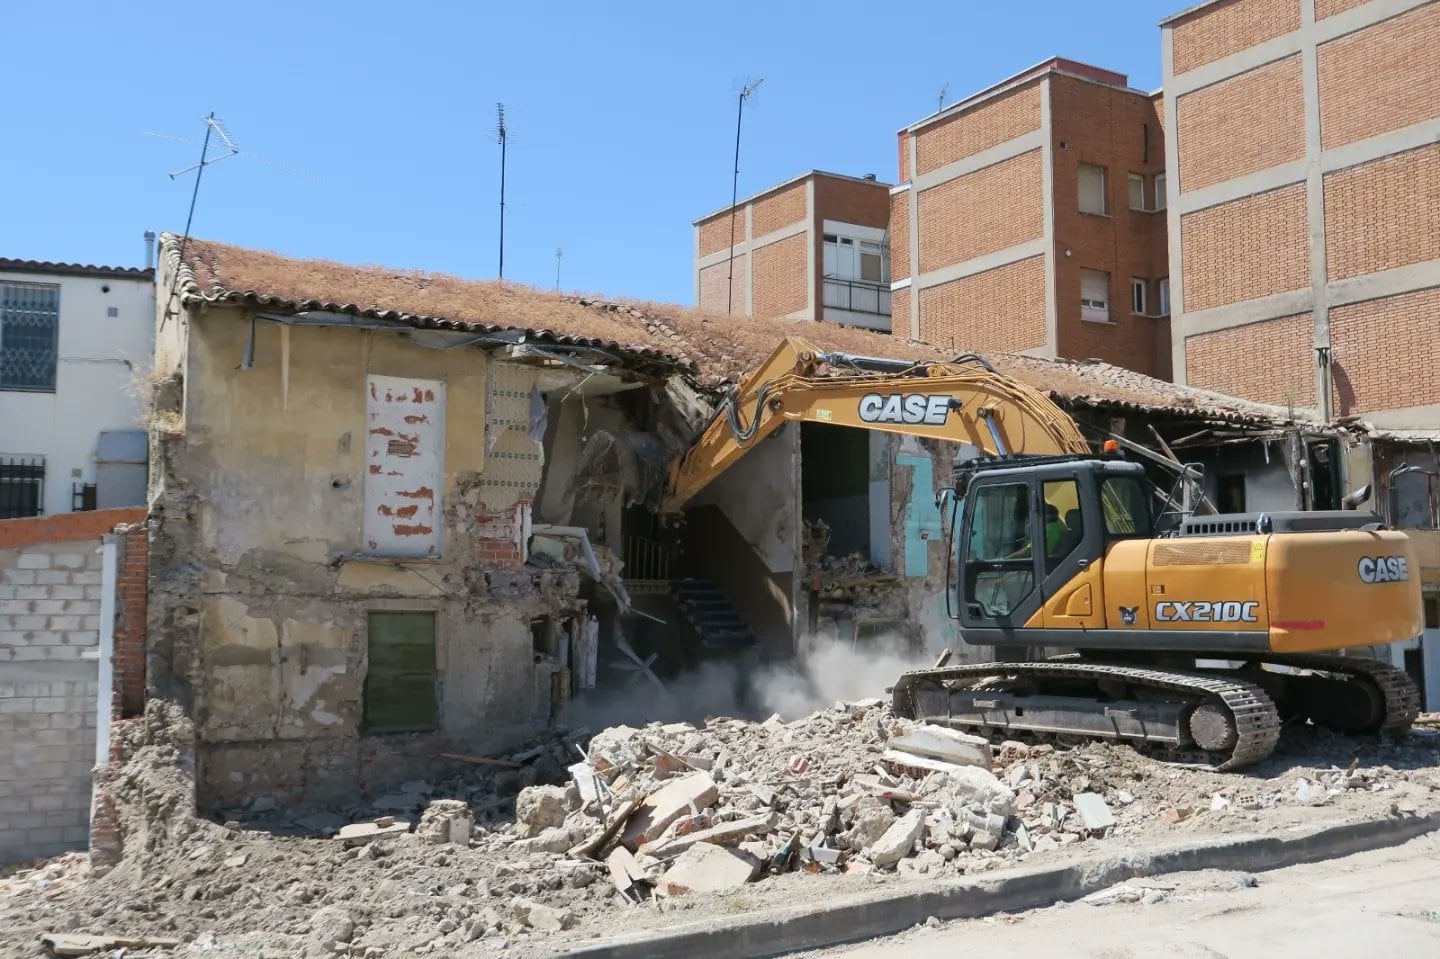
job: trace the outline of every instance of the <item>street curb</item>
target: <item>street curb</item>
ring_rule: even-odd
[[[941,920],[976,918],[1001,912],[1015,912],[1082,897],[1130,879],[1209,869],[1263,871],[1340,857],[1399,844],[1440,828],[1440,811],[1425,815],[1362,821],[1322,827],[1295,836],[1243,836],[1093,858],[1048,868],[1026,868],[959,881],[890,889],[821,906],[764,909],[734,920],[710,919],[559,950],[568,959],[730,959],[754,959],[872,939],[905,931],[933,916]]]

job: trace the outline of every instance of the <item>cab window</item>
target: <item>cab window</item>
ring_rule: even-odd
[[[1107,538],[1113,539],[1132,538],[1150,538],[1153,534],[1153,515],[1150,494],[1142,482],[1134,477],[1110,477],[1103,480],[1101,488],[1102,505]]]
[[[1044,482],[1042,495],[1043,524],[1047,573],[1054,570],[1083,540],[1083,521],[1079,500],[1079,483],[1073,479]]]

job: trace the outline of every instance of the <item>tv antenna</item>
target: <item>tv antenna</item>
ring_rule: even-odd
[[[938,94],[938,101],[937,112],[943,110],[949,89],[949,85],[947,81],[941,88]]]
[[[500,193],[499,216],[499,260],[498,277],[503,280],[504,252],[505,180],[507,147],[509,136],[505,115],[505,107],[503,103],[497,101],[497,128],[496,133],[497,141],[500,147]]]
[[[141,131],[144,135],[180,143],[202,147],[201,162],[168,174],[172,180],[191,172],[241,154],[285,172],[308,179],[318,183],[324,183],[319,178],[304,172],[239,148],[224,122],[212,113],[201,119],[206,125],[205,140],[201,141],[149,131]],[[207,154],[210,140],[216,140],[226,150],[223,154],[211,157]]]
[[[730,211],[730,244],[727,281],[727,314],[732,313],[733,299],[733,278],[735,235],[736,204],[738,200],[738,182],[741,126],[745,101],[751,97],[763,82],[763,77],[743,87],[738,95],[735,158],[734,172],[732,180],[732,201]]]
[[[555,288],[558,293],[560,289],[561,262],[563,257],[563,249],[558,246],[555,249],[556,273]]]

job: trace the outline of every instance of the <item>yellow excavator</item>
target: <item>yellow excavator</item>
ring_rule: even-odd
[[[980,356],[964,355],[946,363],[918,363],[824,351],[791,336],[731,393],[696,441],[670,468],[662,510],[675,512],[725,469],[786,422],[824,423],[971,445],[982,455],[957,465],[954,484],[936,497],[949,515],[947,603],[965,644],[995,648],[997,661],[905,672],[891,689],[896,711],[918,719],[990,735],[1106,738],[1221,770],[1261,761],[1273,751],[1284,723],[1309,721],[1344,733],[1404,732],[1419,712],[1419,690],[1405,672],[1381,661],[1340,651],[1404,641],[1420,634],[1423,620],[1418,569],[1409,539],[1357,507],[1368,491],[1347,501],[1345,510],[1199,515],[1161,507],[1168,498],[1108,440],[1097,453],[1071,418],[1042,392],[997,372]],[[1076,652],[1044,657],[1057,648]]]

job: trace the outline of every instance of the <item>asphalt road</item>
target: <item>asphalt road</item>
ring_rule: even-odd
[[[865,943],[803,954],[807,957],[950,959],[960,956],[1006,957],[1042,956],[1048,959],[1317,959],[1358,956],[1440,957],[1440,834],[1432,834],[1391,849],[1253,875],[1216,872],[1179,874],[1129,882],[1134,890],[1154,889],[1151,903],[1065,904],[1006,917],[944,923]]]

